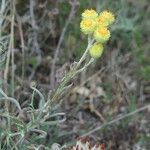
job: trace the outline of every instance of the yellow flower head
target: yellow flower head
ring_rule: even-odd
[[[95,31],[96,22],[94,20],[90,19],[83,19],[80,24],[81,31],[85,34],[89,34],[93,33],[94,29]]]
[[[95,38],[97,42],[99,42],[103,43],[109,40],[110,36],[110,31],[105,27],[100,27],[96,29],[94,33],[94,38]]]
[[[108,11],[104,11],[102,12],[101,12],[99,17],[102,18],[104,18],[102,19],[106,21],[104,22],[107,22],[108,25],[112,25],[110,24],[114,23],[115,19],[114,15],[110,12]]]
[[[97,26],[100,27],[107,27],[109,25],[107,20],[103,17],[102,16],[98,16],[96,20]]]
[[[98,15],[98,14],[95,10],[91,9],[89,9],[85,10],[82,14],[82,18],[85,19],[95,19]]]
[[[100,43],[96,43],[90,48],[89,52],[91,56],[92,57],[96,59],[97,58],[101,57],[102,53],[103,53],[103,49],[104,49],[102,44]]]

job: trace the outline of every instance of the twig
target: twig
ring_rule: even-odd
[[[40,51],[40,47],[38,43],[38,38],[37,31],[38,27],[35,20],[34,9],[34,3],[35,1],[34,0],[30,0],[30,9],[31,23],[33,31],[33,35],[34,39],[33,38],[34,42],[33,40],[35,47],[36,51],[39,55],[41,52]]]
[[[11,87],[12,86],[11,92],[12,90],[11,94],[14,98],[14,92],[15,86],[14,79],[15,73],[14,58],[14,29],[15,15],[15,2],[14,0],[12,6],[13,4],[12,8],[13,6],[12,11],[13,16],[12,17],[11,30],[10,45],[11,53],[11,57],[13,58],[11,58],[12,72],[11,71],[12,76],[11,83],[12,81],[11,85],[12,83]]]
[[[15,77],[14,72],[15,71],[14,64],[14,30],[15,14],[15,1],[16,0],[12,1],[12,8],[11,13],[12,11],[11,24],[11,28],[10,26],[11,30],[9,43],[9,47],[7,55],[6,65],[4,73],[5,90],[6,94],[7,93],[7,89],[8,75],[9,70],[10,56],[11,58],[11,67],[12,65],[11,74],[11,95],[13,98],[14,94],[14,75]],[[9,102],[7,101],[5,101],[5,107],[8,112],[9,112]]]
[[[60,52],[60,48],[62,43],[64,39],[65,34],[67,30],[68,26],[71,21],[73,17],[75,12],[75,8],[76,4],[74,3],[73,2],[69,16],[63,29],[59,39],[57,47],[55,52],[53,61],[52,62],[51,73],[50,77],[50,81],[51,89],[54,89],[55,87],[55,70],[56,66],[55,65],[58,59],[58,55]],[[76,3],[76,0],[75,1]]]
[[[103,125],[96,128],[82,135],[82,138],[84,136],[88,136],[99,130],[100,130],[107,126],[117,122],[123,119],[136,114],[137,113],[138,113],[146,109],[150,108],[150,104],[146,106],[144,106],[136,110],[126,114],[126,115],[119,117],[115,119],[104,124]]]
[[[22,56],[22,82],[24,79],[25,65],[25,58],[24,60],[25,56],[25,48],[24,37],[23,32],[21,19],[19,15],[17,15],[17,19],[18,23],[19,31],[21,42]]]
[[[33,29],[37,29],[37,27],[34,14],[34,0],[30,0],[30,12],[31,20],[31,24]]]

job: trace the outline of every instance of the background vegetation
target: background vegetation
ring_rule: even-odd
[[[137,110],[141,107],[150,104],[150,27],[150,9],[149,0],[74,0],[1,0],[0,3],[0,95],[1,104],[0,111],[0,145],[1,149],[49,149],[53,143],[58,143],[62,145],[72,146],[75,142],[76,137],[86,134],[93,143],[105,143],[107,150],[150,150],[150,118],[149,116],[150,108],[133,116],[127,117],[121,120],[92,133],[88,133],[97,127],[106,124],[111,120]],[[116,17],[116,23],[111,27],[112,33],[111,39],[105,48],[104,56],[70,82],[73,83],[71,87],[67,88],[67,92],[60,96],[58,105],[49,112],[51,116],[45,124],[34,127],[39,123],[34,120],[36,114],[35,110],[40,108],[42,99],[48,99],[60,82],[65,73],[78,61],[84,51],[87,44],[87,39],[80,31],[80,27],[81,13],[88,8],[94,8],[99,12],[106,9],[112,11]],[[15,107],[20,105],[21,111]],[[10,100],[12,103],[5,102]]]

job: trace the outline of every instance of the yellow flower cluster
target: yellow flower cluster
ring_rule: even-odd
[[[103,44],[107,42],[109,40],[110,36],[110,32],[108,28],[113,22],[114,24],[115,19],[114,15],[110,12],[108,11],[104,11],[99,14],[94,10],[92,9],[90,10],[85,10],[82,14],[82,20],[80,24],[80,28],[83,33],[89,35],[93,36],[93,37],[96,41],[90,49],[90,53],[91,57],[95,58],[99,58],[101,55],[103,51]]]

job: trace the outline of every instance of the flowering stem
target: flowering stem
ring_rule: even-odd
[[[51,100],[50,98],[45,105],[44,108],[47,107],[49,107],[51,103],[52,103],[59,97],[67,83],[78,73],[82,71],[87,67],[93,62],[93,59],[90,60],[88,64],[87,64],[82,68],[79,70],[78,69],[81,65],[82,63],[85,59],[89,50],[89,49],[92,45],[94,41],[95,40],[91,40],[89,37],[88,41],[88,45],[84,53],[77,64],[76,65],[76,66],[71,69],[65,76],[59,86],[56,90]]]
[[[42,113],[49,111],[51,109],[52,105],[55,101],[56,104],[56,101],[61,95],[67,84],[74,76],[81,72],[89,66],[94,60],[92,57],[89,62],[86,64],[80,69],[79,68],[84,60],[85,60],[86,57],[90,47],[91,47],[94,41],[95,40],[92,40],[89,36],[88,40],[88,44],[86,49],[82,56],[76,65],[71,69],[70,70],[65,76],[62,80],[60,84],[54,93],[51,99],[48,99],[48,100],[45,104],[40,110],[36,120],[37,120],[37,122],[41,119],[39,118],[43,118],[45,114]]]

